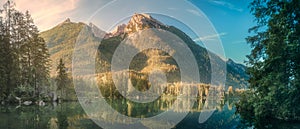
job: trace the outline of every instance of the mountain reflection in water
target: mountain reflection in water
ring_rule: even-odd
[[[132,124],[132,121],[130,121],[116,117],[116,113],[112,114],[109,112],[103,111],[99,111],[96,113],[87,115],[78,102],[66,102],[60,104],[52,103],[48,103],[43,108],[35,105],[29,106],[20,106],[16,105],[12,106],[1,106],[0,119],[0,128],[29,129],[36,129],[45,128],[53,129],[57,128],[61,129],[68,128],[94,128],[101,128],[90,119],[103,122],[109,125],[113,125]],[[227,100],[206,100],[207,103],[203,100],[196,99],[196,102],[186,117],[178,124],[173,128],[234,128],[239,124],[240,120],[239,116],[235,115],[234,100],[231,99]],[[174,104],[175,98],[167,97],[165,98],[161,98],[150,104],[139,104],[123,99],[107,99],[106,102],[110,104],[113,109],[124,115],[137,118],[145,118],[154,116],[169,110],[167,109]],[[141,122],[142,126],[149,127],[164,128],[173,123],[167,120],[163,121],[153,121],[149,120]],[[205,111],[209,111],[211,110],[215,110],[213,114],[206,122],[199,124],[198,121],[200,113]],[[183,108],[188,103],[179,103],[174,106],[173,111],[175,114],[186,113],[190,110]],[[91,109],[97,107],[97,103],[93,101],[89,103]]]

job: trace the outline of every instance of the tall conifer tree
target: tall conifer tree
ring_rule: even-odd
[[[254,113],[249,115],[257,118],[257,122],[265,122],[265,120],[276,119],[294,119],[300,116],[300,70],[300,5],[300,0],[285,0],[281,1],[275,0],[255,0],[250,4],[251,12],[255,17],[256,25],[248,31],[253,32],[253,36],[250,36],[246,39],[252,48],[251,54],[247,56],[249,60],[248,63],[249,67],[248,71],[250,75],[250,89],[252,93],[247,95],[247,98],[242,100],[240,104],[240,108],[239,112],[243,114]]]
[[[0,16],[1,23],[0,27],[1,31],[0,36],[1,43],[0,50],[1,57],[0,64],[0,73],[1,71],[0,81],[3,82],[1,88],[1,96],[7,97],[16,91],[17,95],[24,95],[24,93],[29,96],[35,97],[40,95],[42,90],[44,92],[48,85],[49,71],[49,56],[47,48],[44,40],[39,36],[39,32],[27,10],[25,14],[15,9],[15,4],[9,0],[4,4],[4,5],[1,11]],[[18,91],[25,88],[26,89],[31,89],[33,90]]]

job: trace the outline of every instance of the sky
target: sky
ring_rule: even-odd
[[[221,38],[225,52],[226,57],[231,58],[235,61],[243,64],[246,59],[245,55],[249,55],[251,50],[250,46],[246,43],[245,38],[250,35],[247,30],[255,25],[254,16],[252,16],[248,7],[251,1],[249,0],[193,0],[189,0],[204,12],[213,24],[218,32],[218,33]],[[208,38],[214,38],[214,36],[210,36]]]
[[[146,1],[141,0],[138,2],[132,0],[55,0],[13,0],[16,4],[17,9],[24,12],[28,9],[40,31],[44,31],[50,29],[68,18],[75,22],[83,22],[87,23],[91,22],[103,30],[108,31],[112,30],[116,25],[127,22],[130,17],[133,13],[149,13],[154,14],[153,17],[169,25],[173,25],[181,29],[189,35],[194,41],[199,43],[204,42],[205,46],[213,49],[211,50],[224,58],[230,58],[239,63],[243,63],[246,59],[246,55],[250,53],[250,46],[246,43],[245,38],[249,36],[248,29],[254,25],[254,18],[250,13],[248,6],[251,0],[189,0],[182,2],[184,0],[168,0],[164,0],[164,2],[157,0]],[[0,0],[1,6],[7,0]]]

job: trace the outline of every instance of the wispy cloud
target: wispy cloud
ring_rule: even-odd
[[[202,16],[202,15],[199,11],[191,9],[187,9],[186,11],[193,14],[197,16]]]
[[[222,33],[210,35],[205,36],[194,39],[195,42],[200,41],[207,41],[216,40],[221,37],[227,35],[227,33],[223,32]]]
[[[24,0],[14,0],[17,9],[22,11],[23,12],[27,10],[30,11],[30,12],[32,16],[35,21],[36,25],[42,30],[49,29],[49,27],[50,27],[65,19],[69,16],[67,12],[69,12],[75,9],[78,5],[78,2],[81,0],[63,0],[65,1],[57,0],[32,0],[28,1]]]
[[[215,0],[213,0],[209,2],[213,2],[211,3],[218,5],[223,6],[230,9],[236,11],[241,12],[244,10],[241,8],[239,8],[232,4],[233,3],[223,1]]]

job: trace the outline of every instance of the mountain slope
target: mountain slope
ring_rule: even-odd
[[[127,24],[123,24],[119,26],[112,32],[108,34],[99,47],[100,52],[99,57],[100,59],[104,59],[107,64],[107,68],[99,72],[106,72],[110,70],[110,64],[114,53],[116,49],[122,41],[127,40],[128,36],[132,43],[133,44],[129,44],[136,49],[140,49],[140,45],[147,45],[147,39],[132,39],[136,34],[141,33],[142,30],[148,30],[147,34],[144,35],[150,39],[156,39],[162,43],[171,43],[171,41],[163,41],[164,37],[160,32],[167,31],[177,36],[184,41],[191,50],[196,58],[199,70],[201,82],[206,83],[210,83],[212,78],[211,79],[212,70],[211,66],[216,66],[215,71],[217,76],[218,75],[224,76],[227,68],[226,81],[226,86],[232,86],[236,88],[246,87],[247,83],[248,76],[245,72],[245,68],[235,63],[231,59],[227,62],[223,60],[215,54],[211,53],[204,48],[195,43],[190,37],[180,30],[175,27],[166,25],[160,22],[153,18],[149,15],[145,14],[134,14],[130,20]],[[167,55],[164,52],[156,50],[148,50],[140,53],[132,60],[130,69],[140,73],[146,75],[150,73],[150,71],[158,67],[166,73],[174,76],[167,76],[168,80],[175,81],[179,81],[180,70],[178,70],[178,66],[176,62],[172,58],[173,55]],[[214,78],[216,82],[222,82],[221,78]],[[154,31],[150,29],[154,27]]]
[[[134,14],[128,23],[119,26],[113,31],[107,34],[99,29],[96,31],[92,28],[97,28],[93,25],[87,25],[83,23],[74,23],[68,20],[49,30],[41,33],[41,35],[45,40],[49,48],[52,64],[51,75],[55,77],[55,71],[59,58],[63,58],[69,71],[71,70],[72,58],[75,43],[80,32],[84,27],[88,27],[92,34],[91,39],[94,42],[101,41],[101,45],[98,47],[99,51],[96,61],[96,67],[97,73],[105,73],[110,72],[112,56],[120,43],[134,33],[139,31],[153,28],[157,30],[157,32],[153,31],[149,31],[149,37],[154,37],[161,41],[162,39],[159,34],[161,31],[167,31],[172,33],[184,41],[191,50],[196,58],[199,69],[201,82],[206,83],[210,83],[211,76],[211,64],[221,67],[217,69],[218,74],[225,74],[225,70],[219,70],[223,65],[227,65],[226,86],[232,86],[236,88],[246,87],[248,76],[245,72],[245,67],[239,64],[234,63],[232,60],[225,61],[214,54],[212,54],[212,58],[209,57],[209,52],[204,48],[195,43],[190,37],[180,30],[175,27],[166,25],[153,18],[147,14]],[[172,58],[172,54],[165,53],[164,51],[152,49],[153,50],[147,50],[140,53],[134,57],[130,65],[131,70],[135,71],[135,76],[143,77],[143,76],[147,77],[150,72],[155,68],[159,68],[163,71],[167,73],[167,77],[170,82],[178,81],[180,73],[177,62]],[[138,49],[138,45],[143,45],[137,40],[131,48]],[[99,39],[98,35],[102,35],[105,40]]]
[[[239,88],[246,88],[248,87],[248,83],[247,80],[249,79],[249,75],[246,72],[246,66],[245,66],[241,64],[236,63],[231,59],[229,59],[226,63],[227,68],[227,72],[226,79],[227,79],[226,84],[228,86],[233,86],[234,89]]]
[[[47,44],[49,50],[52,68],[51,67],[50,76],[54,76],[56,72],[56,68],[58,64],[59,59],[62,58],[65,63],[67,69],[71,71],[71,67],[72,57],[73,51],[77,37],[84,25],[83,23],[72,23],[68,18],[67,20],[55,27],[40,34],[45,40]]]
[[[63,22],[51,29],[40,33],[40,36],[44,38],[46,42],[50,54],[50,58],[52,62],[51,64],[52,68],[51,67],[50,73],[51,77],[56,75],[56,68],[58,64],[59,59],[62,58],[65,64],[68,71],[71,72],[72,68],[72,60],[75,44],[79,34],[86,27],[90,28],[91,30],[94,26],[92,24],[88,25],[85,24],[80,22],[78,23],[71,22],[69,18],[67,20]],[[105,32],[101,31],[97,31],[99,32],[94,32],[101,34]]]

